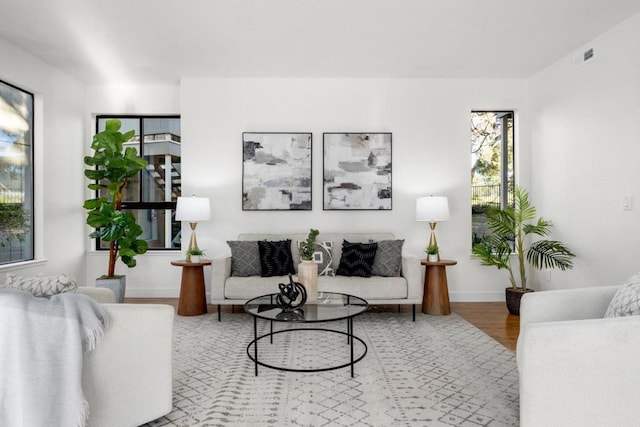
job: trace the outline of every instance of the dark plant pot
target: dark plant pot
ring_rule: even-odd
[[[511,287],[507,287],[505,290],[507,308],[510,314],[516,315],[520,315],[520,304],[522,296],[526,293],[533,292],[535,291],[531,289],[522,290],[521,288],[514,289]]]

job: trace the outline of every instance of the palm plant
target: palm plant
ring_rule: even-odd
[[[536,269],[548,268],[558,268],[563,271],[573,268],[572,259],[575,255],[562,242],[551,240],[538,240],[531,243],[529,247],[525,249],[525,240],[528,235],[545,236],[550,235],[551,222],[541,217],[536,220],[536,208],[530,205],[528,191],[515,187],[514,206],[503,208],[492,208],[487,211],[487,226],[492,231],[492,235],[487,236],[479,243],[473,246],[472,254],[481,260],[482,265],[495,266],[499,269],[506,269],[509,274],[509,279],[513,290],[520,288],[524,292],[527,288],[526,265],[525,260]],[[517,263],[517,270],[520,281],[519,287],[511,261],[512,253],[516,253]]]

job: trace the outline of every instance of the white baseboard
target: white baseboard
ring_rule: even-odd
[[[126,290],[126,297],[135,298],[179,298],[180,288],[132,288],[128,287]]]
[[[493,291],[491,292],[450,292],[450,301],[455,302],[505,302],[505,295],[504,291]]]

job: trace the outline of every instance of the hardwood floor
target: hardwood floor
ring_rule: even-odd
[[[516,348],[516,343],[519,331],[519,317],[509,314],[507,310],[504,302],[451,302],[452,312],[456,313],[464,319],[514,352]],[[178,298],[127,298],[124,302],[133,303],[149,303],[168,304],[177,308],[178,304]],[[243,312],[242,306],[223,306],[222,313]],[[398,310],[397,306],[372,306],[371,310],[375,311]],[[217,313],[217,306],[213,305],[208,305],[208,313]],[[411,312],[411,306],[401,306],[401,312]],[[418,305],[415,310],[421,310]]]

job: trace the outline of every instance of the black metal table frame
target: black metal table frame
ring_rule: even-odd
[[[273,327],[274,320],[262,318],[270,322],[270,332],[258,337],[258,332],[257,321],[259,316],[252,314],[254,322],[254,338],[247,346],[247,356],[254,362],[255,368],[255,376],[258,376],[258,365],[281,371],[294,372],[322,372],[344,368],[350,365],[351,377],[354,378],[354,365],[363,359],[367,355],[368,348],[365,342],[360,338],[354,335],[353,330],[353,318],[360,313],[353,314],[333,319],[326,319],[317,323],[334,322],[347,319],[347,332],[332,329],[322,328],[294,328],[278,330],[274,332]],[[272,345],[273,341],[273,336],[282,333],[296,332],[297,331],[318,331],[346,335],[350,353],[350,362],[339,365],[321,368],[311,368],[307,369],[295,368],[290,368],[272,365],[259,361],[258,354],[258,342],[268,336]],[[354,340],[358,341],[363,345],[364,349],[363,353],[355,359],[354,355]],[[253,355],[251,350],[253,345]],[[350,295],[346,295],[349,299]]]

